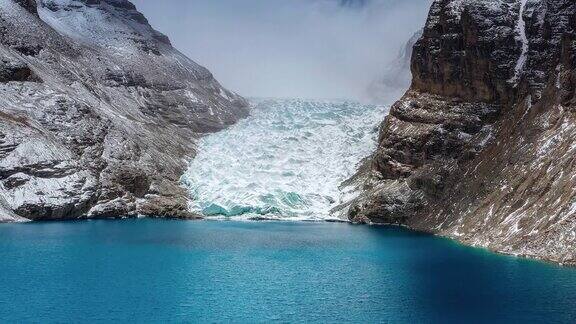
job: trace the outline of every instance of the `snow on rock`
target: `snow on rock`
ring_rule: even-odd
[[[525,11],[528,0],[521,0],[518,18],[518,22],[516,26],[516,29],[518,33],[522,48],[521,53],[516,63],[514,71],[514,75],[510,81],[516,86],[526,63],[529,46],[529,42],[526,33],[526,26],[524,18]]]
[[[208,70],[193,62],[171,46],[167,37],[154,30],[130,2],[125,0],[36,0],[0,0],[0,94],[0,217],[4,220],[25,217],[31,219],[58,219],[92,217],[117,217],[142,215],[176,217],[192,217],[187,208],[187,192],[179,185],[179,178],[186,168],[186,160],[194,155],[196,138],[207,132],[218,131],[248,114],[248,105],[243,98],[223,88]]]
[[[348,209],[348,218],[354,222],[399,224],[453,238],[470,245],[486,247],[499,252],[549,260],[565,264],[576,264],[576,154],[576,3],[572,0],[438,0],[433,3],[423,35],[414,47],[411,64],[413,75],[411,87],[392,108],[380,131],[379,146],[365,170],[361,170],[364,191]]]

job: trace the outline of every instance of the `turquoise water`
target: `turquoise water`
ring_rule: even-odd
[[[576,322],[576,270],[494,254],[462,246],[449,241],[396,228],[372,227],[330,223],[262,222],[194,222],[147,220],[125,220],[58,223],[0,224],[0,318],[2,322],[208,322],[345,322],[368,323],[384,322],[401,323],[432,322],[523,322],[572,323]]]

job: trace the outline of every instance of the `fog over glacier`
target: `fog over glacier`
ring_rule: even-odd
[[[196,61],[209,68],[225,86],[245,96],[266,97],[336,98],[364,99],[369,85],[398,54],[400,49],[413,33],[423,26],[431,0],[241,0],[168,0],[162,1],[134,0],[135,5],[149,18],[152,25],[169,36],[176,47]]]

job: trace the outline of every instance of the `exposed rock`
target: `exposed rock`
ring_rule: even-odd
[[[36,0],[13,0],[20,5],[28,11],[33,14],[38,15],[37,7],[37,3]]]
[[[363,193],[349,208],[349,218],[355,222],[403,224],[416,229],[454,238],[471,245],[487,247],[496,251],[572,264],[576,264],[576,73],[576,3],[571,0],[435,0],[422,36],[413,48],[412,65],[413,78],[411,88],[392,108],[390,114],[382,124],[379,147],[371,159],[371,167],[357,177],[363,186]]]
[[[173,48],[166,36],[152,29],[146,20],[128,0],[36,0],[7,0],[0,3],[0,221],[26,219],[34,220],[144,216],[192,218],[187,209],[187,193],[178,182],[194,152],[195,140],[204,133],[220,130],[247,115],[248,105],[244,99],[220,86],[209,71],[193,62]]]
[[[0,83],[8,82],[13,81],[19,81],[23,82],[25,81],[36,82],[40,80],[34,73],[26,63],[20,62],[13,62],[6,60],[0,60]]]

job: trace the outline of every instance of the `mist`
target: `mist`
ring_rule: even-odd
[[[387,64],[394,60],[408,39],[424,24],[432,0],[204,0],[135,0],[138,9],[146,15],[153,27],[169,36],[175,47],[197,62],[207,67],[224,86],[247,97],[320,98],[341,98],[365,100],[369,84],[381,76]]]

